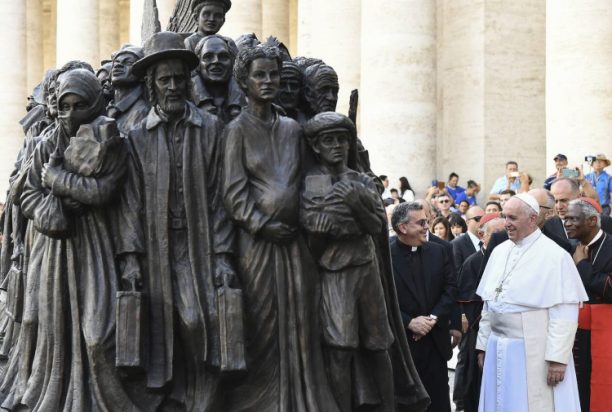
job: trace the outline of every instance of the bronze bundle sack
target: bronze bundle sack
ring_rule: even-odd
[[[69,232],[69,221],[64,209],[61,199],[49,192],[38,206],[38,210],[34,217],[33,223],[35,228],[40,232],[47,236],[55,238],[60,238],[68,236]],[[63,162],[63,156],[59,153],[57,148],[50,158],[49,165],[56,166]]]

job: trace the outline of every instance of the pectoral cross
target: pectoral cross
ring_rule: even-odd
[[[500,282],[500,285],[496,288],[495,289],[496,294],[495,299],[497,301],[503,289],[502,290],[502,285]]]

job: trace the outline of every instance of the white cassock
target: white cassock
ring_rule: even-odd
[[[485,301],[483,309],[476,349],[486,351],[479,407],[480,412],[574,412],[581,411],[572,353],[580,304],[588,299],[572,257],[538,229],[517,244],[509,240],[494,248],[476,293]],[[565,379],[554,387],[547,386],[548,361],[567,364]]]

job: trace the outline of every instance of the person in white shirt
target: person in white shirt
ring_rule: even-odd
[[[542,234],[537,225],[539,206],[533,195],[522,193],[509,200],[504,207],[505,225],[509,239],[495,248],[488,262],[476,293],[483,299],[484,305],[476,347],[480,366],[484,368],[480,396],[479,411],[511,412],[580,411],[580,406],[575,371],[572,358],[572,348],[577,327],[579,305],[588,298],[571,256],[554,242]]]

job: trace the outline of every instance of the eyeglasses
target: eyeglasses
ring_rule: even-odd
[[[451,202],[447,199],[448,200],[439,200],[438,203],[447,203]]]
[[[422,227],[426,227],[428,226],[428,222],[427,219],[420,219],[422,220],[417,220],[415,223],[420,226]]]
[[[473,220],[478,223],[481,220],[482,216],[476,216],[468,219],[469,220]]]

